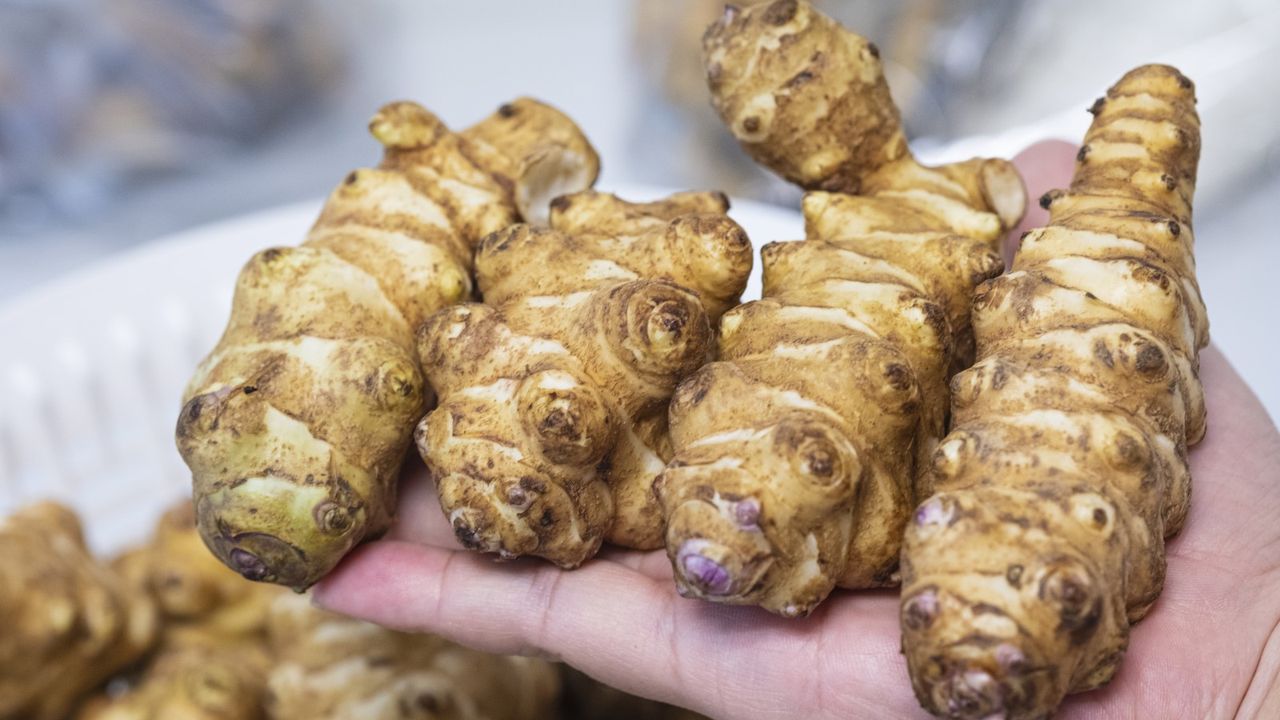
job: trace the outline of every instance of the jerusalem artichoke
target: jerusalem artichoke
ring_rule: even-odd
[[[429,399],[412,342],[415,328],[435,310],[470,297],[472,248],[479,239],[521,219],[540,220],[552,194],[590,187],[599,169],[595,152],[569,118],[536,101],[521,98],[470,129],[454,134],[424,108],[403,101],[382,108],[369,126],[386,151],[380,168],[353,171],[331,196],[301,247],[267,249],[253,257],[240,275],[226,332],[189,383],[176,431],[178,448],[192,471],[199,529],[206,543],[223,562],[247,578],[305,589],[327,573],[355,544],[385,532],[394,513],[398,468]]]
[[[978,363],[953,379],[953,430],[938,447],[929,470],[939,492],[917,508],[903,548],[902,640],[917,698],[930,713],[955,718],[1046,718],[1068,693],[1092,689],[1110,681],[1127,646],[1129,625],[1144,616],[1161,591],[1165,569],[1164,538],[1178,531],[1188,511],[1190,485],[1186,449],[1204,435],[1205,418],[1197,351],[1208,342],[1208,324],[1194,273],[1191,209],[1199,151],[1199,126],[1192,83],[1172,67],[1149,65],[1129,72],[1093,106],[1094,120],[1082,146],[1070,190],[1044,195],[1051,222],[1025,236],[1010,273],[981,287],[973,307]]]
[[[267,646],[267,626],[271,601],[287,590],[275,585],[250,582],[226,567],[207,551],[197,531],[192,503],[184,501],[163,514],[149,542],[122,555],[114,563],[135,593],[154,598],[162,619],[157,652],[133,673],[117,678],[105,691],[82,707],[77,720],[256,720],[264,716],[265,674],[270,664]]]
[[[813,191],[803,201],[807,240],[763,247],[764,298],[726,312],[720,324],[719,358],[680,385],[669,410],[674,457],[657,483],[667,527],[666,544],[680,593],[726,603],[754,604],[789,617],[808,613],[836,586],[858,588],[894,583],[902,529],[915,502],[914,469],[945,429],[948,373],[971,361],[970,296],[975,285],[1002,270],[997,248],[1002,235],[1023,214],[1025,194],[1015,169],[1003,160],[974,160],[938,168],[921,167],[907,149],[874,46],[803,3],[784,0],[740,10],[731,6],[705,37],[705,56],[714,105],[748,152],[780,174]]]
[[[136,592],[147,594],[153,598],[163,619],[162,644],[168,646],[185,644],[185,636],[252,639],[265,639],[268,608],[275,595],[284,589],[272,585],[249,582],[217,561],[206,549],[196,529],[193,504],[184,501],[163,514],[148,545],[134,549],[116,560],[115,565]]]
[[[158,613],[146,596],[129,593],[122,579],[89,556],[78,519],[70,509],[47,501],[24,509],[0,522],[0,614],[6,626],[0,637],[0,719],[62,720],[87,691],[142,656],[155,641]]]
[[[962,235],[991,237],[1016,224],[1024,212],[1025,195],[1020,178],[1010,163],[1001,160],[977,159],[934,168],[921,166],[909,151],[899,116],[883,74],[877,46],[847,30],[802,0],[778,0],[741,9],[729,4],[720,20],[708,28],[703,40],[705,65],[714,108],[745,150],[761,164],[804,189],[903,200],[888,211],[901,220],[913,215],[946,213],[948,225]]]
[[[272,644],[277,660],[269,676],[268,712],[273,720],[345,720],[358,717],[367,720],[539,720],[552,716],[560,684],[556,669],[547,661],[518,657],[494,656],[456,646],[438,637],[394,632],[363,621],[344,618],[313,608],[305,596],[281,596],[273,603],[270,625]]]
[[[264,717],[265,678],[270,662],[264,643],[209,636],[206,642],[185,644],[165,649],[152,661],[137,684],[114,697],[105,694],[85,704],[76,715],[77,720],[259,720]]]
[[[653,549],[662,542],[661,516],[651,484],[669,454],[665,407],[677,382],[707,360],[711,337],[709,320],[737,301],[751,267],[751,248],[744,232],[724,214],[728,203],[720,193],[679,193],[656,203],[632,204],[606,194],[586,192],[555,199],[548,230],[517,225],[487,237],[476,252],[477,280],[486,302],[445,309],[428,321],[420,336],[420,357],[441,402],[418,426],[417,445],[438,486],[441,503],[459,540],[469,548],[511,557],[533,554],[571,568],[593,555],[605,539],[624,546]]]

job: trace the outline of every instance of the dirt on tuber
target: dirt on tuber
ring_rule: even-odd
[[[76,720],[258,720],[264,716],[265,675],[270,665],[266,629],[271,599],[288,591],[275,585],[249,582],[210,555],[197,531],[192,503],[185,500],[164,513],[147,543],[124,553],[112,563],[135,597],[149,597],[160,613],[157,647],[145,662],[114,678],[112,683],[82,704]]]
[[[158,607],[163,623],[161,645],[182,644],[184,635],[211,635],[226,639],[239,638],[265,638],[267,610],[274,597],[284,589],[273,585],[249,582],[217,560],[207,549],[197,531],[193,503],[185,500],[162,514],[148,543],[124,553],[112,563],[130,585],[133,592],[150,596]]]
[[[104,693],[86,702],[76,715],[76,720],[262,720],[267,717],[263,708],[266,673],[271,664],[264,643],[211,634],[196,642],[188,634],[182,644],[164,647],[129,688],[117,695]]]
[[[681,594],[724,603],[758,605],[784,616],[806,615],[836,587],[862,588],[894,584],[903,529],[919,495],[915,471],[946,429],[948,375],[972,361],[971,295],[977,284],[1000,273],[999,240],[1024,212],[1025,194],[1018,173],[1004,160],[980,159],[934,168],[921,166],[908,150],[875,47],[802,2],[782,1],[740,9],[730,6],[704,37],[705,62],[714,105],[745,149],[766,166],[810,191],[803,200],[806,240],[765,245],[762,250],[764,298],[729,310],[720,322],[718,359],[681,384],[669,408],[673,457],[657,484],[666,523],[666,546]]]
[[[454,133],[426,109],[407,101],[387,105],[370,121],[371,132],[386,150],[380,167],[352,171],[331,195],[302,246],[266,249],[253,257],[239,276],[227,330],[189,382],[176,430],[177,446],[192,472],[198,524],[205,542],[224,563],[249,579],[304,589],[319,580],[357,543],[385,533],[395,512],[397,476],[414,428],[431,401],[415,351],[414,330],[437,309],[472,297],[472,248],[481,238],[520,220],[544,222],[551,197],[591,186],[600,167],[595,152],[573,122],[555,109],[534,100],[520,98],[473,127]]]
[[[1187,515],[1191,482],[1186,453],[1205,433],[1205,406],[1198,374],[1198,351],[1208,343],[1208,323],[1194,271],[1191,207],[1201,140],[1193,84],[1174,68],[1152,64],[1130,71],[1096,103],[1070,188],[1043,196],[1050,223],[1025,235],[1010,273],[981,286],[973,306],[978,362],[953,379],[953,426],[927,468],[938,493],[917,508],[903,548],[902,642],[917,697],[928,711],[949,718],[1047,718],[1068,693],[1093,689],[1111,680],[1127,647],[1130,625],[1144,616],[1160,594],[1165,573],[1164,539],[1180,529]]]
[[[490,655],[458,646],[438,637],[395,632],[372,624],[331,614],[314,608],[306,596],[290,595],[278,597],[271,608],[270,625],[271,646],[276,658],[269,676],[269,715],[274,720],[526,720],[553,717],[561,686],[557,668],[547,661],[522,657]]]
[[[49,501],[27,507],[0,521],[0,615],[6,626],[0,634],[0,718],[7,720],[63,720],[82,696],[113,675],[141,658],[156,641],[159,623],[157,608],[148,596],[132,592],[124,579],[89,554],[79,520],[69,508]]]

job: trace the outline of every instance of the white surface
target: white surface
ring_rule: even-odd
[[[173,445],[173,428],[184,384],[197,362],[214,344],[228,316],[233,282],[243,262],[258,249],[300,242],[317,214],[319,202],[306,202],[223,222],[174,236],[67,277],[0,306],[0,396],[6,400],[0,407],[0,517],[26,501],[51,497],[69,502],[85,517],[90,543],[99,552],[113,552],[148,535],[153,521],[166,506],[189,492],[188,474]],[[772,240],[800,238],[803,225],[796,213],[757,203],[735,202],[730,214],[746,228],[756,247]],[[649,187],[616,188],[627,199],[650,200],[666,193]],[[759,267],[754,268],[748,297],[759,297]]]

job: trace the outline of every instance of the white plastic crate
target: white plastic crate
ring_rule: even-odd
[[[115,552],[146,537],[160,511],[189,492],[189,475],[174,446],[173,430],[184,385],[195,365],[214,344],[228,316],[234,280],[244,262],[258,249],[299,243],[318,212],[320,202],[308,202],[250,215],[172,236],[41,288],[0,307],[0,516],[39,498],[55,498],[71,504],[85,519],[90,545],[101,553]],[[803,224],[796,212],[744,201],[735,202],[731,214],[745,227],[757,249],[768,241],[801,238]],[[616,190],[627,199],[650,200],[667,193],[657,188],[629,187]],[[745,297],[759,297],[758,261]]]

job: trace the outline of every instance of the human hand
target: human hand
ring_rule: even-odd
[[[595,560],[570,573],[535,560],[501,564],[458,547],[421,465],[415,462],[402,487],[401,520],[388,538],[356,550],[314,593],[324,607],[404,630],[434,633],[491,652],[550,655],[624,690],[724,718],[803,717],[921,717],[899,649],[898,600],[896,591],[837,592],[806,619],[786,620],[753,608],[727,607],[678,597],[665,553],[606,550]],[[1255,397],[1218,351],[1209,347],[1200,356],[1210,422],[1208,435],[1190,455],[1195,487],[1191,512],[1182,534],[1169,543],[1166,588],[1149,615],[1134,628],[1127,657],[1113,682],[1104,689],[1068,698],[1059,717],[1280,717],[1280,458],[1280,435]],[[1026,177],[1033,202],[1043,190],[1067,184],[1075,148],[1063,142],[1034,146],[1014,160]],[[1033,205],[1023,229],[1044,223],[1044,213]]]

